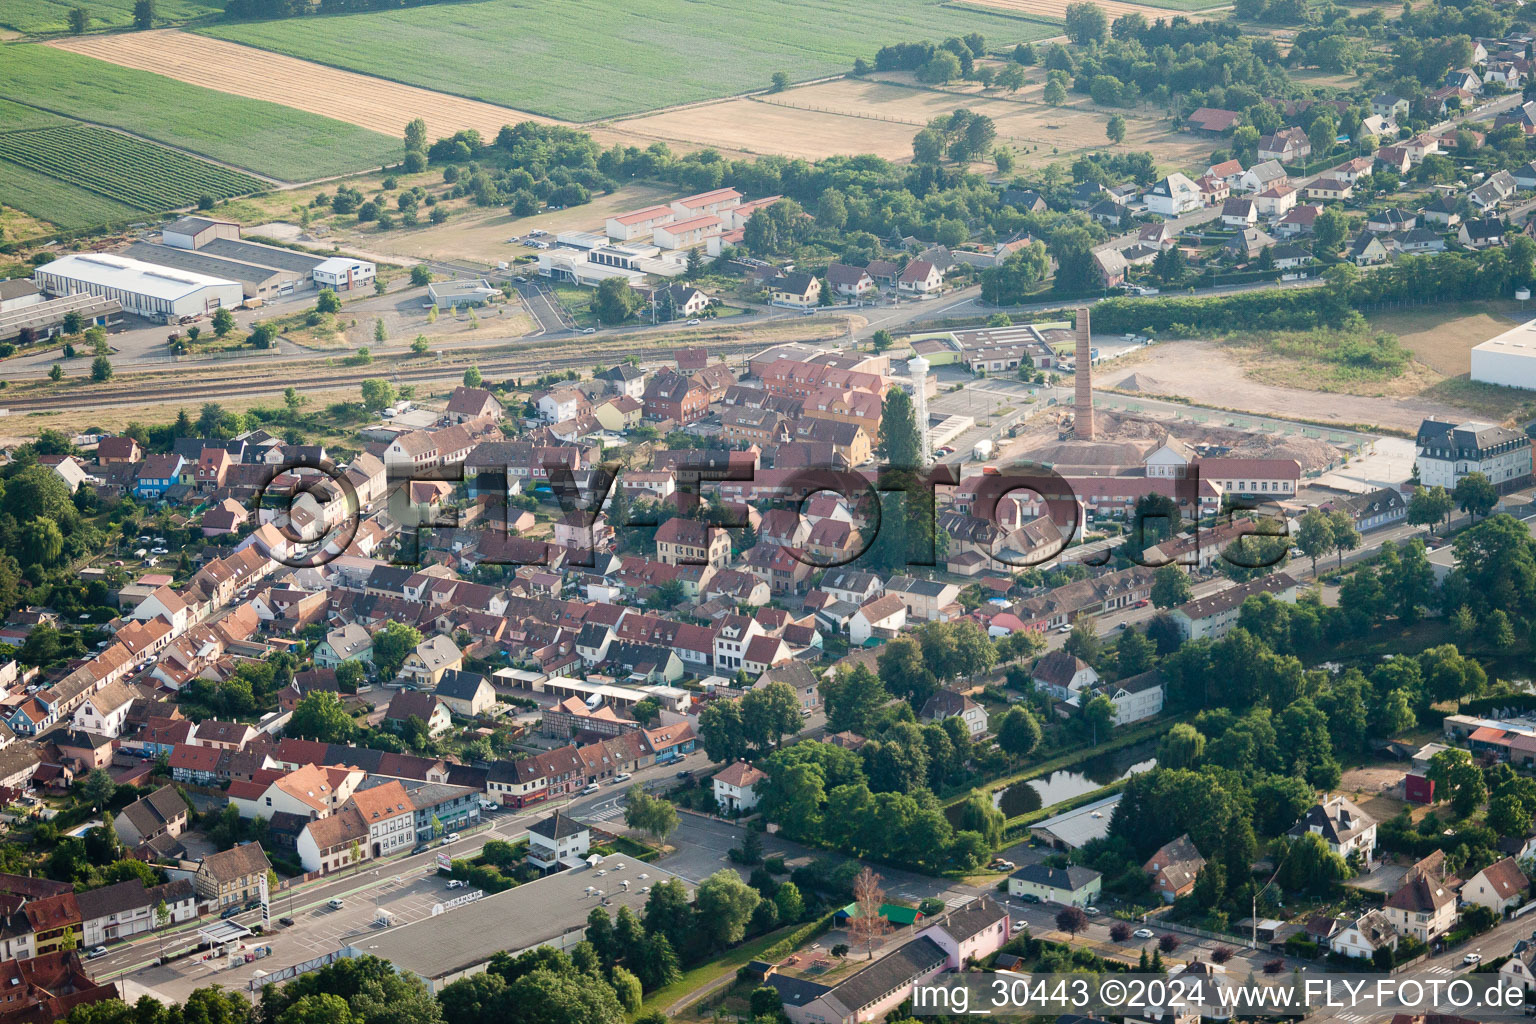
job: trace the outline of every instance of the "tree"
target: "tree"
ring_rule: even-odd
[[[1042,92],[1042,100],[1049,106],[1059,106],[1066,102],[1066,90],[1064,86],[1059,80],[1052,78],[1045,85]]]
[[[91,364],[91,379],[95,382],[105,382],[112,378],[114,371],[111,361],[106,355],[97,355]]]
[[[775,93],[785,91],[790,85],[790,79],[788,74],[783,71],[777,71],[772,74],[770,81],[770,92]]]
[[[853,880],[853,892],[857,915],[847,921],[847,930],[856,943],[861,942],[866,946],[866,959],[872,959],[873,941],[890,930],[890,922],[881,915],[881,908],[885,901],[885,893],[880,886],[881,876],[865,866]]]
[[[774,682],[749,690],[741,699],[741,713],[744,735],[747,741],[760,750],[778,746],[783,735],[797,733],[801,724],[799,699],[793,687],[783,682]]]
[[[1350,228],[1350,220],[1338,206],[1328,206],[1314,220],[1314,229],[1315,251],[1320,255],[1337,253],[1343,241],[1348,235]]]
[[[1111,143],[1116,144],[1123,142],[1126,132],[1126,122],[1123,116],[1117,113],[1109,117],[1106,127],[1106,136]]]
[[[1098,660],[1102,651],[1102,641],[1095,627],[1090,620],[1090,615],[1077,618],[1063,649],[1091,665]]]
[[[376,343],[382,344],[386,341],[388,336],[386,326],[381,317],[375,321],[374,338]]]
[[[998,746],[1011,757],[1018,758],[1026,757],[1035,750],[1041,739],[1042,733],[1039,723],[1029,711],[1022,707],[1016,705],[1008,708],[996,726]]]
[[[893,468],[909,470],[917,468],[922,464],[921,440],[910,394],[894,385],[884,397],[876,454],[884,464]]]
[[[1498,491],[1484,473],[1475,471],[1469,473],[1456,484],[1452,495],[1458,508],[1467,513],[1474,519],[1489,516],[1498,500]]]
[[[415,628],[400,622],[390,622],[374,634],[372,648],[375,667],[381,679],[390,679],[396,675],[406,658],[423,640],[422,634]]]
[[[433,275],[426,264],[418,264],[413,266],[410,272],[410,281],[413,286],[424,287],[433,281]]]
[[[778,887],[773,897],[778,909],[781,924],[796,923],[804,917],[804,902],[798,886],[792,881],[786,881]]]
[[[1151,591],[1151,601],[1156,608],[1174,608],[1186,603],[1193,598],[1193,588],[1186,571],[1179,564],[1168,564],[1157,568],[1154,573]]]
[[[1056,914],[1055,921],[1057,928],[1072,937],[1086,929],[1088,923],[1086,915],[1082,908],[1077,906],[1066,906]]]
[[[604,279],[600,284],[591,301],[591,310],[603,324],[618,324],[630,318],[644,303],[644,298],[622,278],[616,277]]]
[[[822,686],[822,698],[826,713],[828,730],[832,732],[851,731],[866,736],[871,730],[881,709],[890,700],[890,695],[878,676],[866,665],[860,664],[851,670],[845,671]]]
[[[1436,754],[1431,760],[1427,776],[1437,786],[1437,795],[1449,798],[1453,813],[1459,818],[1466,818],[1481,805],[1487,796],[1487,788],[1482,771],[1475,766],[1468,751],[1457,749],[1447,749]]]
[[[371,411],[377,411],[393,405],[396,400],[396,390],[391,382],[381,378],[371,378],[362,382],[361,389],[362,400],[365,408]]]
[[[640,785],[634,785],[627,791],[624,816],[626,825],[648,833],[658,840],[664,840],[678,826],[678,817],[675,806],[663,798],[649,796]]]
[[[1158,765],[1165,768],[1194,768],[1205,754],[1206,737],[1193,726],[1188,723],[1181,722],[1174,725],[1159,743],[1157,758]]]
[[[1095,746],[1101,736],[1108,736],[1114,727],[1115,705],[1107,696],[1100,694],[1088,701],[1080,713],[1084,730],[1088,732]]]
[[[1326,155],[1332,150],[1338,135],[1338,125],[1332,116],[1326,113],[1318,116],[1307,130],[1307,134],[1312,150],[1313,157],[1318,158]]]
[[[1303,554],[1311,560],[1313,572],[1315,576],[1317,559],[1333,549],[1333,529],[1329,516],[1314,506],[1308,509],[1300,518],[1294,544]]]
[[[1338,563],[1341,568],[1343,552],[1353,550],[1359,546],[1362,539],[1349,513],[1342,509],[1335,509],[1328,514],[1328,524],[1331,536],[1330,547],[1338,553]]]
[[[746,884],[734,870],[725,868],[708,877],[698,886],[695,896],[694,926],[703,939],[706,947],[712,951],[720,950],[741,940],[748,922],[761,898],[758,892]]]
[[[698,729],[699,737],[707,756],[714,762],[727,763],[741,759],[748,749],[742,722],[741,708],[738,700],[717,700],[708,704],[700,713]]]
[[[341,302],[333,289],[327,287],[321,290],[318,295],[315,310],[322,314],[334,314],[339,312],[341,308]]]
[[[87,10],[82,7],[73,7],[68,13],[68,23],[70,32],[75,35],[83,34],[86,30],[89,22],[89,16]],[[68,333],[78,333],[78,327],[73,331]]]
[[[917,80],[926,84],[943,84],[961,77],[963,70],[961,62],[956,55],[948,51],[940,50],[917,70],[916,75]]]
[[[288,735],[329,743],[345,743],[350,741],[356,733],[356,724],[348,713],[337,694],[322,690],[315,690],[306,695],[298,702],[285,729]]]
[[[133,9],[133,16],[134,24],[137,29],[146,30],[152,28],[155,16],[155,9],[154,0],[136,0]]]
[[[212,325],[217,337],[223,338],[233,330],[236,325],[234,317],[228,308],[220,307],[215,312],[212,319]]]
[[[1068,4],[1065,13],[1065,32],[1072,43],[1081,46],[1104,41],[1107,35],[1109,26],[1107,17],[1102,8],[1090,2],[1077,2]]]
[[[1413,525],[1433,526],[1443,521],[1448,517],[1455,506],[1455,499],[1443,486],[1437,485],[1431,488],[1417,487],[1408,501],[1407,521]]]
[[[82,784],[81,792],[83,797],[98,811],[111,799],[116,792],[118,786],[102,768],[95,768],[89,773]]]
[[[55,382],[61,381],[65,375],[61,364],[54,363],[50,368],[48,375],[50,379]]]

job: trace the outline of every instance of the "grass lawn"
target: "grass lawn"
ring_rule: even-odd
[[[767,87],[775,71],[799,80],[846,71],[856,57],[872,58],[880,45],[981,32],[993,47],[1055,35],[1058,27],[997,12],[949,6],[941,0],[894,0],[880,5],[853,0],[768,0],[754,4],[735,0],[638,0],[620,6],[598,0],[573,0],[555,16],[537,0],[487,0],[479,3],[209,26],[199,32],[352,70],[563,119],[584,122]]]
[[[722,976],[731,974],[780,941],[804,926],[803,924],[787,925],[726,952],[718,957],[683,973],[677,982],[654,991],[645,997],[640,1013],[655,1010],[663,1011],[679,999]]]
[[[596,316],[591,310],[590,305],[596,289],[565,283],[557,283],[552,286],[557,298],[574,319],[577,326],[583,328],[600,326]]]
[[[1514,327],[1517,321],[1508,314],[1520,315],[1519,302],[1507,300],[1439,304],[1417,308],[1374,313],[1367,317],[1372,329],[1396,334],[1401,344],[1412,352],[1415,358],[1447,377],[1465,374],[1470,370],[1470,350],[1477,345]]]
[[[361,170],[400,159],[403,143],[378,133],[275,104],[243,98],[40,45],[8,45],[0,62],[0,98],[35,105],[53,112],[119,128],[278,179],[296,181]]]
[[[69,119],[32,107],[0,98],[0,134],[23,130],[67,125],[73,123]]]
[[[19,165],[0,159],[0,203],[66,229],[86,227],[142,217],[142,211]]]
[[[68,30],[68,12],[77,4],[69,0],[7,0],[0,8],[0,27],[7,27],[24,34],[58,33]],[[86,6],[90,17],[88,29],[130,27],[133,23],[134,0],[93,0]],[[155,17],[157,26],[163,22],[181,22],[222,10],[223,4],[215,0],[156,0]]]

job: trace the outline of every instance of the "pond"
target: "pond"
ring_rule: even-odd
[[[1074,798],[1154,767],[1157,741],[1149,739],[1114,751],[1089,758],[1068,769],[1057,770],[1045,776],[1011,786],[993,794],[993,803],[1009,817],[1027,813]]]

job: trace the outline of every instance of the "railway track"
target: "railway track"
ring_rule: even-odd
[[[114,408],[200,402],[257,395],[280,395],[288,387],[309,391],[356,387],[369,378],[385,378],[396,384],[428,385],[460,381],[467,366],[474,365],[490,380],[539,375],[562,370],[589,368],[596,363],[618,361],[630,355],[656,358],[671,348],[638,348],[631,342],[586,345],[578,354],[553,355],[542,349],[476,359],[466,357],[452,363],[408,364],[404,358],[378,361],[365,367],[309,366],[299,363],[281,364],[259,378],[237,372],[221,373],[178,384],[155,384],[163,374],[147,374],[100,388],[54,387],[46,393],[0,397],[0,403],[12,414],[55,410],[63,406],[71,409]],[[760,350],[765,344],[760,341],[710,343],[711,352],[733,355]]]

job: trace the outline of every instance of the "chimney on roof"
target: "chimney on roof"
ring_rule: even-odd
[[[1085,306],[1077,308],[1075,320],[1076,347],[1075,356],[1074,438],[1080,440],[1093,440],[1095,436],[1093,406],[1092,401],[1090,322],[1089,309]]]

